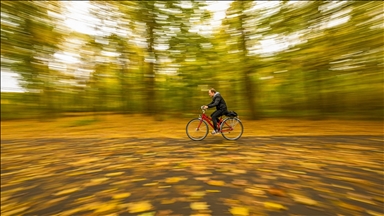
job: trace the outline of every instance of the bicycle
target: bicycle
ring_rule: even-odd
[[[213,123],[211,118],[205,114],[205,110],[202,105],[201,109],[202,113],[199,118],[195,118],[189,121],[186,126],[186,131],[187,135],[191,140],[198,141],[205,139],[208,134],[209,130],[208,125],[213,129],[214,129]],[[242,136],[243,132],[243,125],[239,118],[235,112],[230,112],[225,115],[228,117],[223,120],[223,117],[221,116],[218,123],[219,133],[221,133],[224,138],[228,140],[237,140]]]

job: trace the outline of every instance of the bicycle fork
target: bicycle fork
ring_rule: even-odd
[[[198,127],[194,130],[199,131],[199,129],[203,121],[203,119],[201,117],[200,120]]]

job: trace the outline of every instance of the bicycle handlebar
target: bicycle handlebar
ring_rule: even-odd
[[[203,113],[205,113],[206,109],[204,109],[204,106],[206,105],[204,105],[200,107]]]

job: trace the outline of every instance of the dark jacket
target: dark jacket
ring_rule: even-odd
[[[227,111],[227,106],[225,101],[222,97],[219,92],[216,92],[215,95],[214,95],[211,103],[207,105],[210,108],[217,106],[216,107],[217,110]]]

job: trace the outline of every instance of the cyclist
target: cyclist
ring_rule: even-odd
[[[212,102],[209,104],[204,106],[204,109],[213,108],[211,107],[216,107],[216,111],[214,111],[211,115],[213,123],[214,129],[214,131],[212,131],[212,134],[216,134],[220,132],[219,131],[217,127],[217,122],[219,121],[219,117],[226,114],[228,112],[227,110],[227,106],[225,101],[219,92],[216,92],[216,90],[212,88],[208,91],[210,97],[212,97]]]

